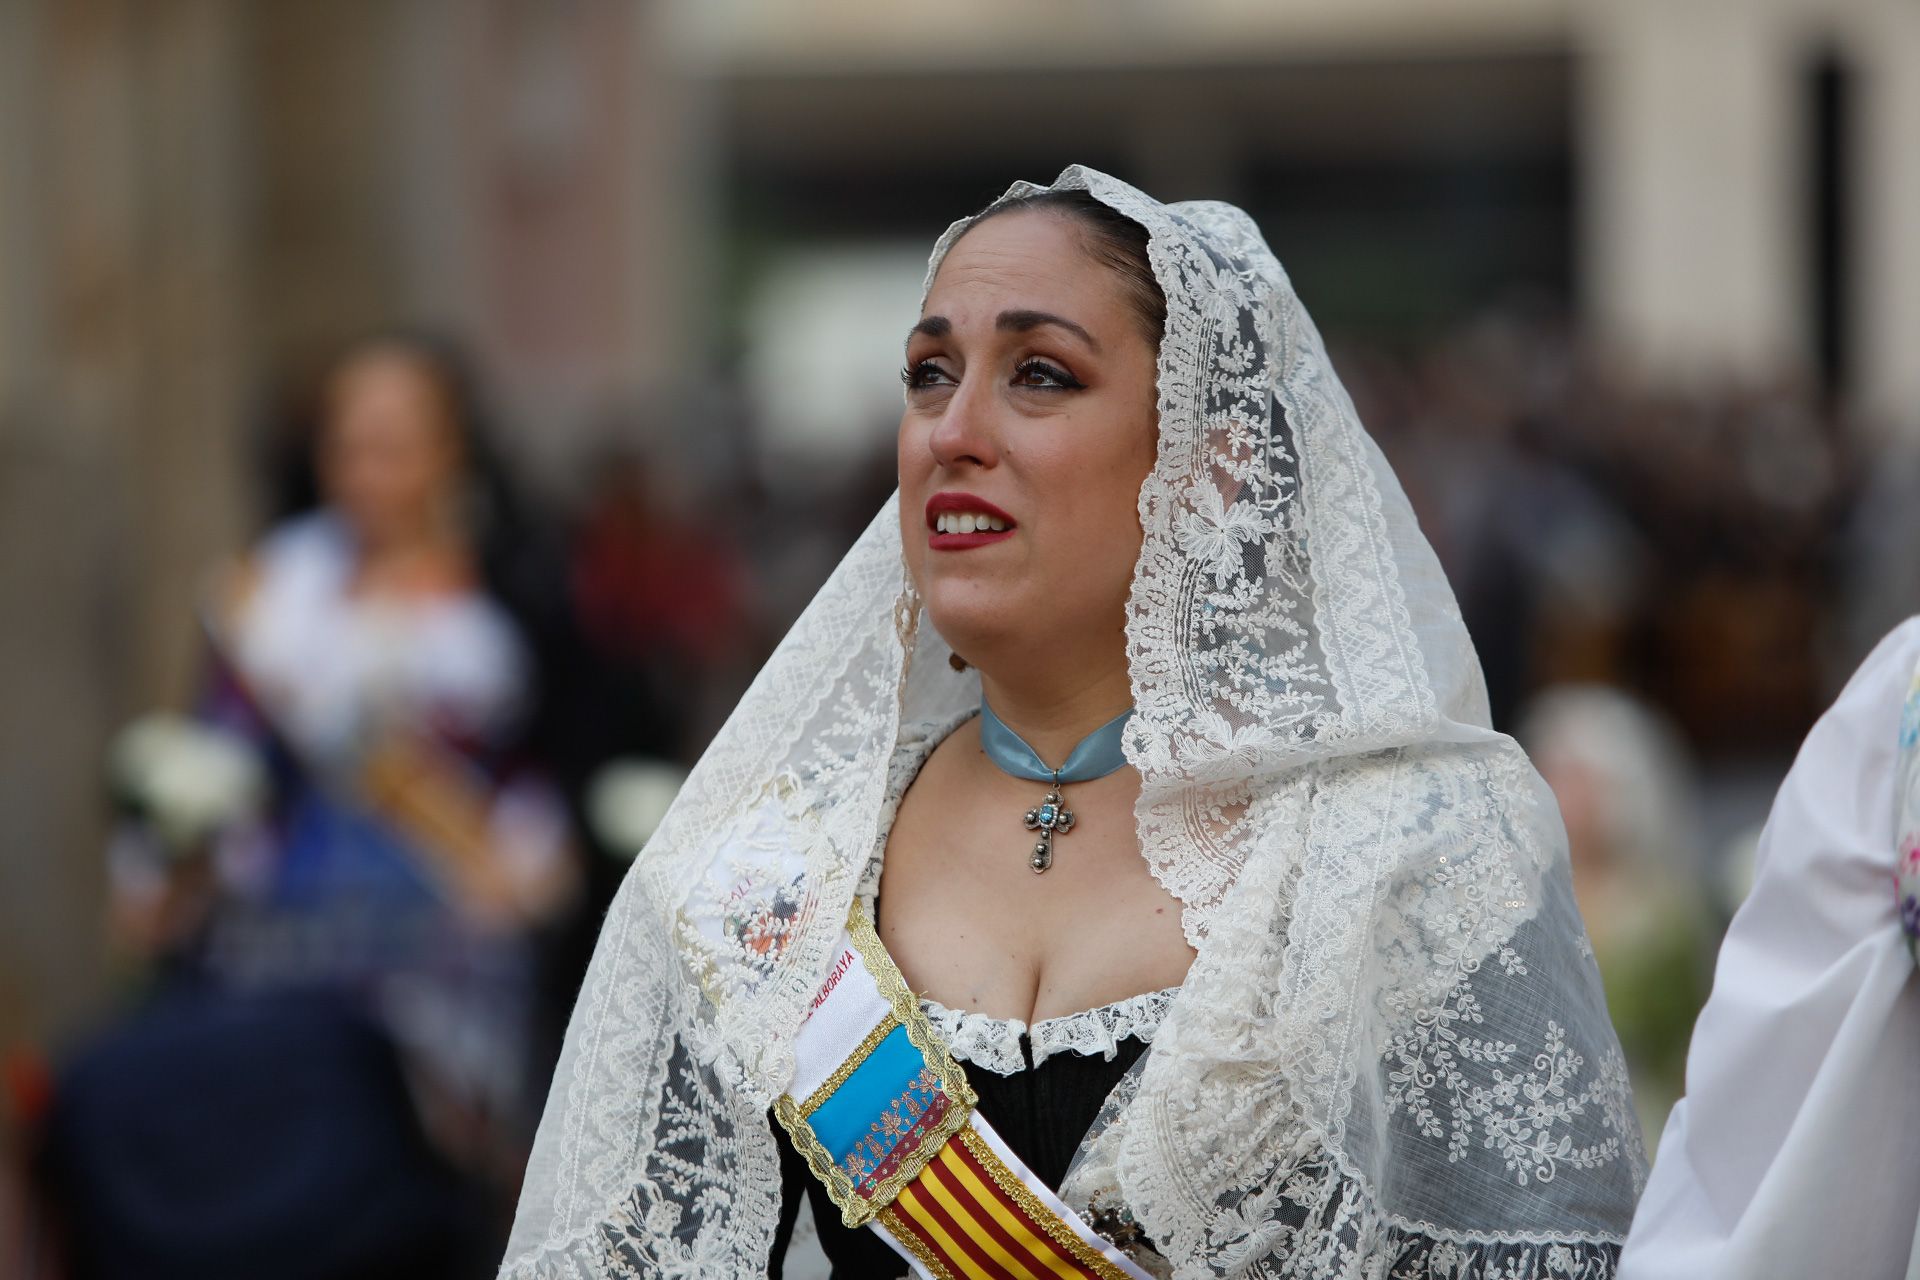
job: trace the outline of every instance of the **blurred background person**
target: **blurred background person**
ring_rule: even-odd
[[[578,731],[607,735],[606,753],[693,759],[731,708],[733,694],[751,677],[751,660],[773,641],[759,610],[753,574],[728,515],[738,509],[713,503],[704,484],[662,451],[647,452],[620,441],[599,454],[590,474],[569,551],[568,584],[580,631],[593,655],[603,688],[598,714]],[[650,729],[665,731],[649,739],[640,736]]]
[[[483,1239],[495,1229],[487,1199],[512,1193],[545,1074],[537,1037],[538,931],[571,906],[582,878],[564,800],[529,751],[540,692],[531,634],[515,610],[515,567],[528,552],[501,478],[489,469],[472,394],[451,349],[422,337],[382,336],[353,346],[322,378],[311,450],[315,505],[283,520],[219,580],[205,611],[209,678],[194,721],[144,721],[124,736],[115,764],[130,817],[112,845],[112,909],[128,951],[144,954],[146,999],[128,1022],[105,1033],[56,1083],[49,1160],[79,1274],[120,1274],[116,1253],[161,1271],[259,1266],[257,1250],[292,1247],[306,1232],[332,1230],[323,1211],[351,1212],[351,1134],[363,1132],[369,1164],[382,1144],[401,1143],[418,1169],[417,1222]],[[261,1161],[225,1143],[265,1144],[268,1186],[300,1180],[294,1152],[321,1135],[339,1179],[271,1200],[274,1222],[237,1220],[210,1198],[171,1199],[165,1185],[196,1166],[209,1191],[224,1185],[218,1150],[250,1170]],[[387,1243],[408,1266],[421,1265],[404,1223]],[[238,1110],[259,1129],[227,1140],[213,1135]],[[370,1268],[390,1265],[378,1252],[337,1262]],[[146,1119],[132,1126],[105,1123],[131,1109]]]
[[[312,457],[318,505],[277,525],[219,587],[206,619],[215,669],[204,716],[269,753],[276,790],[272,826],[234,854],[227,880],[246,901],[211,937],[209,962],[250,983],[312,976],[394,984],[381,995],[400,1037],[498,1115],[520,1108],[533,982],[524,937],[567,905],[580,875],[561,798],[529,752],[541,692],[534,643],[539,619],[516,577],[530,551],[507,485],[491,459],[467,376],[450,348],[421,337],[379,337],[350,349],[322,379]]]

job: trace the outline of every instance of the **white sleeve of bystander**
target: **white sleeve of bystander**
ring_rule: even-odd
[[[1792,1277],[1895,1277],[1906,1274],[1920,1202],[1920,994],[1894,902],[1894,791],[1902,710],[1920,651],[1920,619],[1909,620],[1881,642],[1807,738],[1774,803],[1759,849],[1754,888],[1730,926],[1721,949],[1712,994],[1695,1027],[1687,1065],[1687,1094],[1671,1112],[1619,1269],[1620,1280]]]

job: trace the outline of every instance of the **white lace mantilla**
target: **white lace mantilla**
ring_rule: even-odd
[[[1031,1042],[1032,1068],[1063,1052],[1113,1061],[1122,1041],[1132,1038],[1149,1044],[1178,988],[1143,993],[1093,1009],[1027,1023],[949,1007],[923,998],[921,1007],[957,1059],[1002,1076],[1011,1076],[1029,1069],[1023,1038]]]
[[[1366,434],[1286,276],[1244,213],[1207,201],[1164,206],[1112,177],[1074,167],[1055,186],[1083,190],[1143,226],[1168,313],[1159,357],[1158,460],[1139,497],[1144,539],[1128,603],[1125,643],[1136,708],[1124,745],[1143,787],[1135,815],[1143,856],[1175,898],[1197,958],[1080,1148],[1061,1196],[1158,1271],[1188,1280],[1608,1280],[1645,1171],[1625,1070],[1570,889],[1564,833],[1550,795],[1518,746],[1490,727],[1479,668],[1452,595],[1393,475]],[[793,1075],[792,1042],[900,792],[926,749],[927,726],[951,725],[979,702],[977,673],[955,671],[904,575],[896,504],[887,504],[788,635],[702,759],[609,912],[564,1048],[502,1274],[514,1277],[745,1277],[763,1274],[781,1200],[778,1158],[766,1110]],[[1073,1050],[1121,1035],[1118,1024],[1070,1019],[1057,1031]],[[978,1060],[1005,1062],[1006,1033],[954,1025]],[[964,228],[957,223],[936,246],[928,277]]]

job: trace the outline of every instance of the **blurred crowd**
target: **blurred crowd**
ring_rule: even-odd
[[[263,532],[179,611],[203,638],[196,705],[129,725],[105,765],[118,818],[106,858],[121,985],[114,1014],[85,1042],[8,1063],[0,1213],[31,1277],[489,1275],[599,915],[690,763],[786,626],[892,486],[890,432],[877,423],[872,463],[799,493],[739,463],[758,425],[728,400],[689,401],[660,422],[619,421],[565,502],[534,502],[513,480],[469,367],[440,339],[398,332],[358,341],[273,416],[262,453]],[[1920,469],[1879,450],[1815,388],[1795,383],[1638,391],[1550,311],[1517,304],[1419,347],[1352,344],[1335,352],[1363,418],[1396,468],[1453,583],[1485,667],[1496,724],[1521,736],[1561,801],[1585,914],[1651,1134],[1678,1092],[1685,1044],[1738,883],[1738,842],[1757,814],[1717,780],[1780,767],[1844,668],[1886,624],[1867,601],[1914,598],[1908,521]]]

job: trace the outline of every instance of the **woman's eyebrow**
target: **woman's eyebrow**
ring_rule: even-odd
[[[1084,327],[1062,316],[1037,310],[1021,309],[1001,312],[996,320],[996,329],[1009,332],[1025,332],[1037,327],[1049,325],[1062,328],[1076,335],[1097,353],[1101,350],[1099,343]],[[946,316],[932,315],[923,318],[908,331],[907,338],[908,343],[917,334],[937,339],[949,336],[952,330],[952,323]]]
[[[910,344],[913,337],[918,333],[936,339],[948,336],[952,328],[950,320],[942,315],[925,316],[907,332],[906,343]]]
[[[1100,344],[1084,327],[1059,315],[1035,310],[1008,310],[999,314],[996,321],[996,328],[1003,331],[1024,332],[1040,326],[1050,325],[1062,328],[1076,335],[1096,353],[1100,351]]]

